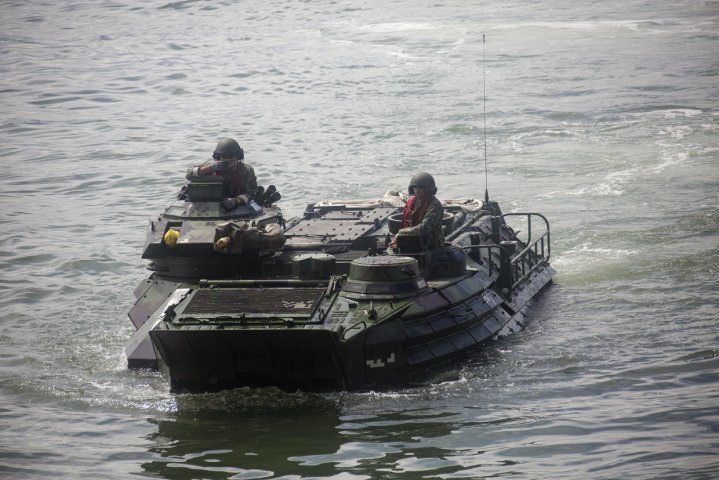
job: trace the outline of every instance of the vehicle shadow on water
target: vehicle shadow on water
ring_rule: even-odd
[[[177,400],[177,412],[169,417],[147,419],[157,427],[155,431],[146,437],[149,442],[148,451],[154,459],[141,465],[144,474],[166,478],[266,478],[298,473],[299,465],[290,459],[296,456],[333,454],[344,441],[339,429],[341,404],[340,394],[327,394],[287,393],[273,388],[259,389],[242,388],[213,394],[178,395]],[[334,471],[332,465],[324,465],[307,472],[308,476],[324,476]]]
[[[156,429],[146,437],[150,460],[141,464],[143,474],[163,478],[335,478],[378,478],[378,471],[399,472],[407,462],[429,462],[424,468],[448,474],[463,469],[460,465],[442,459],[452,451],[436,447],[452,436],[452,432],[466,422],[466,397],[468,393],[467,364],[457,362],[435,371],[426,378],[424,383],[398,389],[324,393],[286,392],[273,388],[254,389],[244,388],[209,394],[177,395],[175,412],[166,416],[147,419]],[[491,346],[466,359],[471,369],[496,363],[498,359]]]
[[[442,448],[423,446],[419,448],[421,442],[450,437],[457,418],[456,414],[431,407],[437,399],[430,386],[398,391],[320,394],[286,393],[272,389],[250,390],[241,389],[217,395],[192,395],[178,401],[178,412],[170,417],[147,420],[157,428],[147,438],[147,450],[153,459],[141,464],[143,474],[163,478],[379,478],[376,470],[393,471],[403,462],[420,454],[439,459],[446,453]],[[453,465],[445,472],[456,471],[459,466]],[[201,407],[209,399],[209,408]]]

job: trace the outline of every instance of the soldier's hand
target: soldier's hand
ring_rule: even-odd
[[[226,165],[222,162],[218,161],[211,165],[210,164],[211,171],[217,174],[221,174],[224,173],[227,169]]]
[[[226,210],[230,210],[234,209],[237,205],[237,200],[234,198],[227,198],[221,202],[222,207]]]

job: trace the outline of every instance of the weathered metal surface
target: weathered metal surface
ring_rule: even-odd
[[[176,391],[214,391],[241,386],[258,386],[277,385],[288,389],[321,390],[344,388],[344,364],[334,335],[328,330],[271,330],[263,329],[241,330],[227,330],[196,327],[190,330],[172,330],[154,329],[150,334],[162,357],[170,376],[171,390]]]
[[[283,288],[261,289],[247,288],[245,289],[201,289],[197,290],[182,311],[182,315],[216,315],[231,312],[235,315],[240,314],[248,315],[261,314],[269,314],[297,316],[309,316],[317,302],[324,289],[306,288]]]

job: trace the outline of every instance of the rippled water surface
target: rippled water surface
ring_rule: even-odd
[[[288,0],[263,2],[0,2],[0,159],[0,478],[205,478],[262,479],[486,478],[719,479],[719,324],[717,268],[719,261],[719,3],[714,1],[536,2],[395,1],[337,2]],[[483,91],[485,87],[489,192],[508,211],[539,211],[552,222],[552,262],[559,272],[554,283],[532,306],[528,328],[478,351],[463,363],[439,372],[432,383],[412,389],[320,395],[244,389],[210,395],[173,395],[159,373],[127,370],[123,347],[134,329],[125,315],[134,300],[132,289],[148,275],[140,255],[148,216],[159,213],[181,186],[186,166],[205,160],[220,135],[238,137],[262,184],[278,185],[286,217],[299,214],[306,203],[333,198],[373,198],[405,186],[412,172],[426,169],[436,176],[440,198],[484,196]],[[483,83],[483,34],[487,79]]]

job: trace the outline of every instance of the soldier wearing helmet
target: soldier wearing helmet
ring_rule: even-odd
[[[186,178],[219,175],[223,177],[227,198],[220,203],[227,210],[231,210],[240,205],[247,204],[254,196],[257,189],[257,182],[253,167],[243,162],[244,152],[236,140],[229,138],[220,138],[213,152],[212,159],[200,165],[190,168],[187,173]]]
[[[433,178],[429,173],[419,172],[412,177],[408,189],[410,196],[404,208],[401,228],[390,245],[392,247],[396,246],[396,240],[398,235],[422,235],[426,249],[433,249],[442,248],[444,244],[444,238],[442,230],[442,220],[444,211],[440,201],[435,196],[437,189]]]

